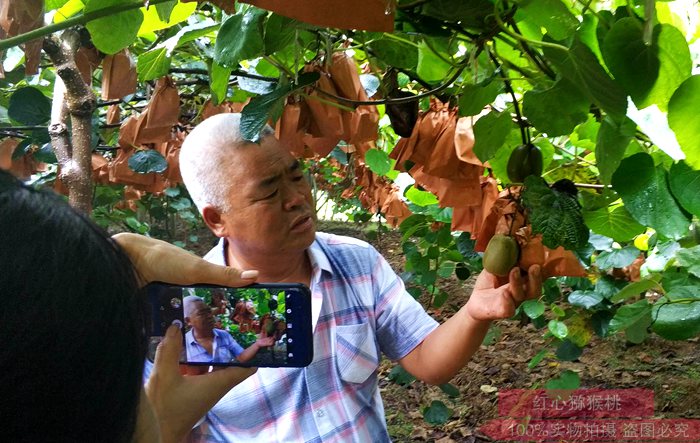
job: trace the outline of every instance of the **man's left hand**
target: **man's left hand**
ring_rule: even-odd
[[[185,438],[199,419],[205,415],[221,398],[235,386],[255,372],[257,368],[223,368],[203,375],[182,376],[179,361],[183,346],[181,331],[174,325],[169,327],[163,340],[159,345],[156,353],[154,367],[145,389],[158,421],[163,442],[179,442]]]

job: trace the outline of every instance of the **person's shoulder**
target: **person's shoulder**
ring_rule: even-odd
[[[322,232],[316,232],[316,240],[324,245],[341,248],[345,247],[350,248],[370,249],[372,248],[370,244],[357,238]]]
[[[233,339],[231,333],[223,329],[215,328],[214,327],[213,332],[215,335],[224,339]]]
[[[376,261],[378,253],[374,247],[367,242],[351,237],[325,233],[317,233],[316,242],[320,247],[325,255],[332,262],[336,268],[340,267],[348,271],[351,269],[356,271],[360,270],[364,273],[373,266]]]

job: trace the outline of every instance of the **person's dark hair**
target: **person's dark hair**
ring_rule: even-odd
[[[0,432],[2,441],[43,441],[127,442],[131,440],[135,429],[146,347],[144,303],[131,262],[111,238],[82,214],[74,210],[55,194],[31,189],[0,169],[0,338],[0,415],[3,423]]]

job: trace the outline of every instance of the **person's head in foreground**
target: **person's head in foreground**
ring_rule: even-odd
[[[129,259],[115,243],[83,215],[73,210],[58,196],[28,188],[0,169],[0,284],[3,299],[0,309],[0,409],[3,424],[2,433],[4,441],[70,441],[131,442],[136,428],[146,342],[144,309],[135,273]]]
[[[275,137],[271,127],[264,127],[259,144],[243,141],[240,132],[240,114],[226,113],[210,117],[197,126],[188,136],[183,145],[180,156],[181,172],[189,193],[202,215],[205,222],[216,236],[227,238],[229,247],[235,257],[262,258],[284,257],[286,253],[300,254],[314,241],[316,217],[309,183],[303,173],[301,164]]]

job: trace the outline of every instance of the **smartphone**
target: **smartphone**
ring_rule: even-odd
[[[311,311],[311,294],[309,288],[302,284],[290,283],[263,283],[237,288],[202,285],[190,286],[179,286],[162,283],[152,283],[146,286],[152,314],[152,329],[149,340],[148,357],[153,362],[156,349],[170,324],[175,324],[183,330],[184,340],[183,352],[180,360],[182,364],[209,366],[298,367],[308,366],[313,358]]]

